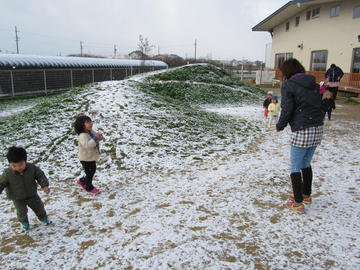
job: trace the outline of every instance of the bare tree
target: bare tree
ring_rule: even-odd
[[[253,63],[250,61],[246,59],[244,59],[243,58],[242,63],[244,70],[250,71],[251,72],[253,68]]]
[[[149,56],[148,55],[154,46],[150,44],[147,38],[145,38],[141,35],[139,35],[139,39],[138,48],[141,53],[141,66],[144,67],[145,65],[145,60],[149,58]]]
[[[148,57],[148,55],[151,51],[154,46],[150,44],[147,38],[145,38],[141,35],[139,35],[139,39],[138,48],[142,53],[144,59],[143,60]]]
[[[265,65],[262,61],[257,60],[253,62],[255,63],[254,64],[257,68],[258,69],[262,69],[266,66]]]

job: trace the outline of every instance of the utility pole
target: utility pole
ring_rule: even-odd
[[[114,58],[116,56],[117,50],[116,45],[114,45]]]
[[[83,41],[80,41],[80,56],[83,56]]]
[[[19,54],[19,46],[18,48],[19,38],[17,33],[20,31],[18,31],[16,25],[15,27],[15,33],[16,39],[15,40],[16,42],[17,54]]]
[[[195,63],[196,61],[196,57],[197,43],[197,39],[195,39]]]
[[[160,55],[160,46],[158,46],[158,55]]]

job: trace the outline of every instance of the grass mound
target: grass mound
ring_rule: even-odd
[[[186,66],[166,72],[154,75],[149,77],[149,80],[172,81],[183,81],[200,82],[212,84],[218,84],[232,87],[236,87],[247,86],[238,78],[232,77],[229,73],[221,69],[211,65],[203,64],[199,64],[197,65],[190,65]]]
[[[132,179],[132,175],[159,171],[179,170],[203,160],[210,160],[246,150],[247,145],[261,132],[256,123],[238,119],[206,111],[202,107],[222,104],[238,106],[242,104],[261,104],[263,92],[259,89],[244,85],[240,86],[238,80],[232,78],[225,72],[215,67],[202,65],[193,65],[147,77],[143,82],[128,81],[124,82],[105,82],[93,87],[88,86],[72,90],[62,94],[40,98],[34,106],[12,116],[0,118],[0,142],[5,153],[7,147],[15,144],[27,148],[29,155],[29,160],[40,163],[55,178],[73,177],[78,171],[76,136],[73,131],[72,124],[78,113],[85,113],[96,121],[95,129],[102,131],[109,140],[102,144],[103,159],[99,161],[99,171],[108,171],[114,174],[121,170],[123,179]],[[6,160],[1,155],[0,165],[6,165]],[[238,86],[232,88],[227,83]],[[162,75],[165,80],[159,80]],[[61,170],[64,166],[67,170]]]
[[[89,87],[83,86],[60,94],[45,96],[39,96],[32,98],[21,98],[4,100],[0,103],[9,107],[19,104],[23,105],[33,104],[32,107],[22,112],[9,116],[0,119],[0,145],[8,147],[12,145],[17,145],[25,147],[31,155],[32,161],[37,162],[44,160],[50,155],[54,148],[72,133],[72,123],[76,114],[82,111],[86,111],[86,107],[89,102],[84,102],[89,92],[83,91]],[[2,154],[0,162],[5,160]]]
[[[150,76],[146,82],[140,86],[142,90],[150,94],[157,94],[171,102],[184,102],[197,105],[208,104],[251,104],[260,102],[265,92],[259,88],[247,85],[242,82],[237,78],[232,77],[226,72],[214,66],[208,65],[190,65],[166,72]]]
[[[208,65],[191,65],[148,77],[143,83],[136,83],[138,88],[154,101],[148,105],[157,113],[156,122],[157,130],[161,130],[157,144],[161,147],[169,148],[165,153],[176,155],[180,153],[182,157],[189,157],[196,160],[207,159],[217,153],[221,154],[238,152],[246,149],[247,144],[251,142],[260,131],[259,127],[254,123],[206,111],[201,106],[225,105],[238,106],[242,104],[252,104],[261,102],[263,95],[263,90],[253,87],[247,86],[230,76],[225,72],[215,67]],[[224,81],[231,85],[241,85],[241,87],[230,87],[222,83]]]

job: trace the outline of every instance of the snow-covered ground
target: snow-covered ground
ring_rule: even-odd
[[[16,99],[8,102],[1,102],[0,118],[7,117],[11,115],[17,114],[30,109],[45,99],[47,97],[38,97],[36,98],[29,98],[25,99],[17,100]]]
[[[81,170],[76,158],[75,135],[63,135],[70,127],[58,129],[58,137],[49,152],[44,159],[40,159],[39,164],[49,175],[53,192],[48,196],[39,191],[54,225],[44,227],[38,221],[30,210],[29,215],[32,228],[27,234],[20,233],[12,203],[2,198],[0,202],[1,268],[8,269],[243,269],[360,269],[360,194],[358,188],[360,177],[359,122],[338,120],[326,121],[324,140],[314,156],[314,202],[306,208],[306,215],[301,215],[284,208],[284,204],[291,190],[288,176],[289,162],[289,129],[279,133],[262,127],[261,136],[255,140],[248,140],[241,147],[244,152],[236,154],[223,152],[215,158],[198,162],[182,162],[178,157],[173,160],[149,154],[147,158],[150,165],[155,164],[152,159],[161,160],[170,170],[152,168],[149,174],[149,165],[122,171],[122,163],[115,167],[107,156],[120,156],[129,146],[123,143],[121,135],[129,130],[137,130],[129,142],[136,142],[161,135],[157,133],[142,135],[142,127],[127,121],[128,114],[139,110],[139,114],[146,114],[145,107],[134,107],[134,100],[145,98],[140,92],[131,91],[131,82],[102,82],[85,99],[90,99],[88,110],[95,121],[95,127],[103,131],[107,136],[103,155],[94,182],[103,192],[95,196],[86,193],[74,183],[74,175],[79,175]],[[260,106],[218,108],[207,108],[212,111],[251,121],[261,127],[262,114]],[[108,125],[114,125],[119,130],[119,134],[106,134]],[[51,144],[44,139],[41,147],[47,147]]]

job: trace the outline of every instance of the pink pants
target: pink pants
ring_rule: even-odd
[[[264,110],[264,117],[267,118],[269,111],[266,107]]]

